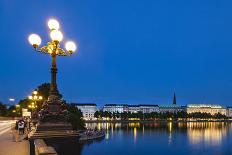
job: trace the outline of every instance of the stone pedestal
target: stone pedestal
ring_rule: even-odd
[[[64,122],[55,122],[57,123],[49,122],[40,122],[37,127],[37,129],[35,133],[33,133],[29,136],[30,148],[30,155],[34,155],[35,151],[34,144],[34,140],[37,139],[43,139],[46,143],[46,144],[55,148],[55,149],[58,153],[60,155],[64,154],[65,155],[64,152],[68,152],[70,151],[70,146],[78,146],[79,136],[79,135],[76,131],[72,130],[72,127],[70,123]],[[63,153],[60,154],[60,152],[63,152]],[[66,154],[69,155],[69,153]]]
[[[44,103],[40,112],[39,111],[39,116],[40,122],[67,122],[68,120],[68,112],[66,108],[66,106],[63,100],[60,99],[56,96],[50,95],[48,100],[44,102]]]
[[[43,139],[47,145],[53,147],[58,154],[59,155],[79,155],[82,149],[81,146],[83,146],[79,144],[79,136],[74,135],[52,136],[53,137],[49,136],[48,137],[44,135],[45,136],[38,136],[37,134],[37,136],[29,138],[30,151],[30,155],[35,155],[35,148],[34,141],[37,139]]]
[[[79,134],[75,131],[72,129],[72,125],[68,121],[68,116],[69,118],[68,112],[64,103],[64,102],[57,97],[52,95],[48,97],[50,99],[43,104],[43,108],[39,113],[39,122],[38,122],[36,131],[30,135],[29,139],[30,143],[30,155],[34,155],[34,140],[37,139],[42,139],[50,146],[54,147],[58,154],[61,155],[71,155],[67,152],[69,152],[71,148],[69,147],[77,147],[78,145],[79,138]]]

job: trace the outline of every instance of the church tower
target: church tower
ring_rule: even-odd
[[[176,96],[174,91],[173,101],[173,105],[176,105]]]

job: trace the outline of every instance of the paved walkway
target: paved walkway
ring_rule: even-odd
[[[11,129],[12,125],[16,123],[15,122],[14,120],[7,120],[3,121],[0,121],[0,136]]]
[[[12,130],[8,130],[8,131],[0,135],[0,155],[29,155],[29,142],[26,140],[22,140],[18,142],[15,142],[15,137],[14,139],[11,131]],[[20,137],[19,138],[20,140]]]

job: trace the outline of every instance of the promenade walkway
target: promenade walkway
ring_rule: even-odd
[[[9,127],[8,131],[7,129],[2,130],[5,131],[1,133],[0,136],[0,155],[29,155],[29,145],[27,140],[22,140],[23,138],[23,136],[19,136],[18,138],[19,140],[20,141],[16,142],[14,137],[13,136],[11,129]],[[16,132],[15,133],[16,135]]]

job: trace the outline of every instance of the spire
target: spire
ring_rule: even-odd
[[[173,105],[176,105],[176,96],[174,91],[173,103]]]

